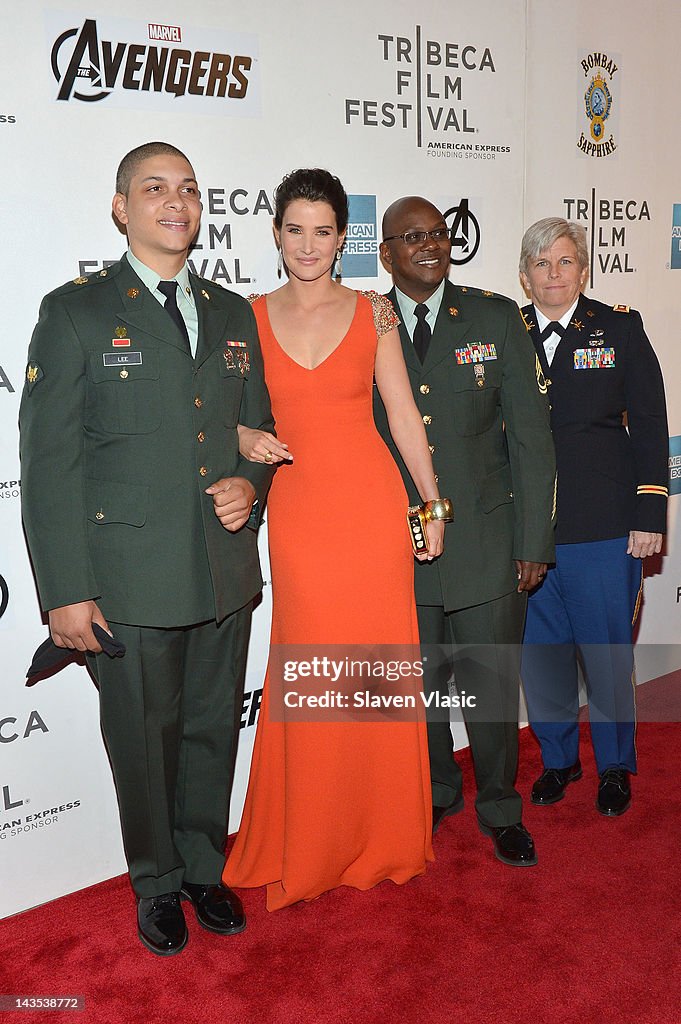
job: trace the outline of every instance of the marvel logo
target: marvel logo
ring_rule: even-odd
[[[181,31],[180,27],[153,23],[148,23],[148,33],[149,39],[172,42],[181,42]]]

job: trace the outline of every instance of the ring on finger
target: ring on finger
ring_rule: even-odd
[[[268,450],[267,450],[265,454],[264,459],[266,463],[271,463],[272,461],[272,452]]]

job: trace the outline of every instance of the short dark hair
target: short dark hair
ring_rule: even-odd
[[[285,210],[291,202],[299,199],[311,202],[327,202],[334,211],[338,233],[345,232],[348,221],[348,197],[339,179],[327,170],[318,168],[301,168],[288,173],[275,190],[275,206],[274,223],[278,231],[281,227]]]
[[[141,163],[145,160],[154,156],[169,155],[182,158],[191,166],[190,162],[184,153],[174,146],[164,142],[157,141],[144,144],[128,152],[119,165],[116,177],[116,192],[128,196],[131,181]]]

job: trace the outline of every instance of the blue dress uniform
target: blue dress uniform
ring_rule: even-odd
[[[636,772],[632,629],[639,607],[643,562],[626,553],[630,530],[664,533],[667,500],[668,432],[663,382],[658,360],[646,335],[639,313],[626,306],[612,306],[581,296],[549,367],[540,334],[536,309],[531,303],[522,312],[548,386],[557,466],[556,565],[529,598],[522,663],[522,676],[530,722],[539,740],[545,768],[568,769],[578,761],[578,659],[582,664],[588,692],[592,739],[599,775],[610,767]]]

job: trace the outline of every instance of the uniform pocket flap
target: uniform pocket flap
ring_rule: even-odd
[[[250,370],[250,356],[247,342],[237,341],[226,341],[222,353],[223,357],[220,362],[220,372],[222,377],[237,377],[243,379],[248,377]]]
[[[149,486],[90,479],[86,481],[86,499],[88,519],[98,525],[105,525],[111,523],[121,523],[138,527],[143,526],[146,520],[149,498]]]
[[[502,466],[501,468],[488,475],[480,485],[480,501],[483,511],[487,513],[504,504],[514,502],[510,466]]]

